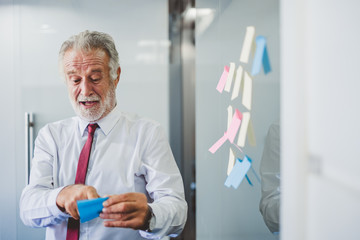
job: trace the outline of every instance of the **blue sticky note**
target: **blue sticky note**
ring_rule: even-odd
[[[249,185],[253,186],[253,185],[249,178],[247,174],[245,176],[249,184]]]
[[[267,50],[266,42],[266,38],[263,36],[260,36],[256,37],[256,49],[251,72],[252,76],[256,75],[256,74],[260,73],[261,69],[261,66],[263,66],[265,75],[266,74],[269,73],[271,70],[270,62]]]
[[[81,200],[77,201],[78,210],[80,215],[80,222],[83,223],[93,219],[99,216],[103,208],[103,202],[107,200],[109,198],[107,197],[105,198],[101,198],[86,200]]]
[[[262,60],[264,72],[266,74],[270,72],[271,70],[271,68],[268,54],[267,50],[267,46],[265,45],[263,57],[263,62]]]
[[[233,186],[232,187],[236,189],[237,189],[247,173],[251,166],[251,163],[249,159],[245,155],[244,160],[236,159],[236,162],[232,170],[226,180],[224,185],[227,187]]]

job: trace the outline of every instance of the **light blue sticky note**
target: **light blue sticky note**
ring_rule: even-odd
[[[263,57],[263,65],[264,73],[266,74],[270,72],[271,70],[271,68],[268,54],[267,50],[267,46],[265,45]]]
[[[251,72],[252,76],[257,75],[261,70],[261,66],[263,66],[265,75],[266,74],[269,73],[271,70],[270,62],[267,50],[266,42],[266,38],[263,36],[260,36],[256,37],[256,48],[255,55],[253,61],[252,70]]]
[[[103,208],[103,202],[107,200],[109,198],[107,197],[105,198],[100,198],[88,200],[81,200],[77,201],[78,210],[80,215],[80,222],[83,223],[98,217],[101,212]]]
[[[236,159],[236,162],[232,170],[226,180],[224,185],[227,187],[233,186],[232,187],[236,189],[237,189],[247,173],[251,166],[251,162],[245,155],[244,160]]]

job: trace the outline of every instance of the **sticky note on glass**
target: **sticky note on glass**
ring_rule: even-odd
[[[226,80],[225,90],[226,92],[230,92],[233,79],[235,68],[235,63],[230,63],[230,67],[228,73],[227,82]]]
[[[230,125],[232,121],[233,113],[233,109],[231,105],[229,105],[227,109],[228,113],[228,120],[227,129],[231,128],[230,127]]]
[[[225,66],[223,72],[217,85],[216,90],[220,92],[221,93],[222,93],[226,84],[228,77],[229,71],[229,67],[227,66]]]
[[[244,40],[240,57],[240,61],[244,63],[248,63],[249,58],[254,41],[255,33],[255,27],[251,26],[249,26],[246,28],[246,32]]]
[[[109,198],[107,197],[105,198],[101,198],[86,200],[81,200],[77,201],[78,210],[80,215],[80,222],[83,223],[93,219],[99,216],[103,208],[103,202],[107,200]]]
[[[249,125],[250,117],[250,112],[244,112],[243,115],[242,122],[241,124],[239,133],[238,138],[237,145],[241,147],[244,147],[246,138]]]
[[[209,151],[214,154],[226,141],[227,140],[229,140],[232,144],[240,127],[241,122],[242,118],[242,114],[237,108],[229,125],[229,122],[228,124],[229,126],[227,130],[224,134],[224,136],[220,138],[217,142],[210,147]],[[229,109],[228,107],[228,111],[229,113]]]
[[[251,110],[252,98],[252,79],[246,71],[245,70],[244,77],[244,85],[243,89],[242,104],[249,110]]]
[[[213,154],[225,143],[228,138],[226,133],[224,133],[224,136],[219,139],[215,144],[212,144],[214,145],[210,147],[209,151]]]
[[[248,132],[247,134],[248,140],[251,146],[256,146],[256,139],[254,130],[251,118],[249,121],[248,128]]]
[[[229,158],[228,167],[227,171],[227,175],[229,176],[234,166],[235,162],[235,155],[232,149],[230,147]]]
[[[233,142],[238,131],[241,123],[242,115],[241,113],[237,108],[233,117],[229,127],[226,133],[230,142],[233,143]]]
[[[236,74],[234,86],[231,98],[231,100],[233,100],[238,97],[240,91],[242,79],[243,74],[243,70],[242,66],[239,66],[236,72]]]
[[[268,54],[267,49],[266,38],[263,36],[260,36],[256,37],[256,49],[253,62],[251,74],[253,75],[251,76],[257,75],[261,70],[261,66],[263,66],[264,72],[266,74],[270,72],[271,70],[271,68]]]
[[[236,189],[237,189],[247,173],[251,166],[251,163],[247,157],[245,156],[243,160],[237,159],[235,164],[226,180],[224,185],[227,187],[231,187],[231,186]]]

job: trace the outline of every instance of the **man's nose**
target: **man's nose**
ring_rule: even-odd
[[[81,89],[81,93],[85,96],[90,96],[93,92],[92,86],[91,82],[86,79],[85,78],[82,82]]]

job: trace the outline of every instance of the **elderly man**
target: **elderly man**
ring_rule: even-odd
[[[28,226],[37,227],[47,227],[46,239],[159,239],[165,236],[177,236],[183,229],[187,214],[187,205],[184,199],[183,182],[165,135],[158,123],[147,119],[121,112],[116,105],[115,91],[118,83],[121,71],[118,61],[118,55],[112,38],[105,33],[85,31],[68,39],[63,43],[59,55],[59,64],[65,79],[70,99],[77,116],[72,118],[49,124],[41,129],[36,140],[29,185],[23,190],[20,202],[20,213],[22,221]],[[104,202],[100,217],[80,224],[76,200],[93,199],[107,195],[109,199]]]

